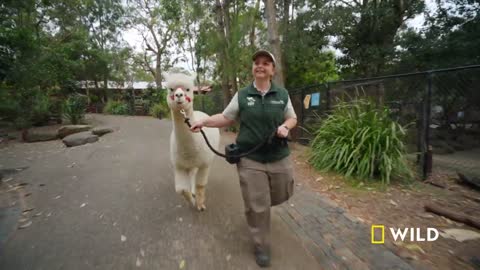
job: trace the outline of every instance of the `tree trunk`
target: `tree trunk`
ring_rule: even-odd
[[[282,63],[282,56],[279,36],[278,32],[278,28],[276,18],[276,13],[275,4],[274,0],[264,0],[266,7],[266,13],[268,25],[268,37],[271,48],[274,55],[276,59],[276,70],[274,80],[279,86],[284,86],[284,77]]]
[[[161,61],[161,54],[157,52],[156,57],[155,75],[155,80],[157,88],[158,89],[162,89],[162,78]]]
[[[287,34],[289,30],[289,24],[290,20],[289,13],[291,2],[291,0],[284,0],[283,5],[284,3],[283,10],[283,27],[282,40],[283,44],[287,44]],[[287,65],[286,61],[287,60],[282,57],[282,66],[283,70],[284,82],[286,82],[287,78],[286,79],[287,73]]]
[[[291,3],[291,0],[284,0],[283,7],[284,11],[283,12],[283,21],[284,33],[286,33],[288,29],[289,21],[289,11]]]
[[[224,0],[223,9],[223,18],[225,31],[226,51],[227,51],[226,56],[228,60],[227,70],[228,80],[231,84],[232,90],[229,94],[228,102],[231,100],[232,94],[238,92],[237,77],[237,73],[236,64],[231,61],[232,57],[231,52],[232,45],[231,44],[231,31],[230,10],[230,6],[231,0]],[[233,13],[235,16],[235,9]]]
[[[450,209],[438,204],[432,204],[432,203],[424,206],[424,207],[426,211],[434,213],[438,215],[443,216],[455,221],[460,222],[480,230],[480,220],[475,216],[469,215],[458,211],[458,209]]]
[[[222,91],[224,95],[224,107],[226,107],[230,101],[232,97],[231,93],[229,89],[228,66],[229,66],[228,59],[228,45],[226,37],[226,32],[223,14],[223,8],[222,4],[220,0],[216,0],[215,10],[217,22],[217,32],[221,41],[220,58],[221,81]]]
[[[252,22],[251,29],[249,37],[250,47],[251,53],[254,53],[255,49],[255,33],[257,17],[259,16],[257,16],[260,6],[260,0],[257,0],[255,6],[253,13],[252,11],[252,15],[251,22]]]

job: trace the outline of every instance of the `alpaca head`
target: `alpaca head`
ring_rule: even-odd
[[[171,110],[176,111],[183,109],[186,111],[193,108],[194,90],[194,83],[195,75],[188,75],[181,73],[167,73],[163,75],[166,82],[165,86],[166,86],[168,92],[167,95],[167,103]]]

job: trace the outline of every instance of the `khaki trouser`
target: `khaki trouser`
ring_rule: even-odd
[[[293,174],[293,168],[289,157],[275,162],[263,164],[243,157],[237,166],[243,198],[245,206],[245,213],[250,232],[254,242],[255,248],[269,252],[270,246],[270,207],[280,204],[288,200],[293,194],[294,183]]]

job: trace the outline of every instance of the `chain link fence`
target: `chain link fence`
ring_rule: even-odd
[[[433,171],[460,172],[475,176],[480,178],[480,65],[422,72],[326,83],[308,86],[290,90],[290,95],[299,119],[299,127],[294,134],[295,140],[307,144],[312,138],[313,132],[331,111],[340,100],[345,101],[358,98],[368,98],[372,100],[379,106],[388,106],[391,110],[393,119],[406,127],[407,135],[406,144],[410,159],[416,163],[420,174],[424,179]]]
[[[432,171],[443,172],[460,172],[475,176],[480,178],[480,65],[462,67],[430,71],[351,80],[329,82],[321,84],[311,85],[289,90],[291,100],[298,117],[298,125],[291,133],[293,140],[303,144],[308,144],[312,138],[314,132],[328,115],[339,101],[346,101],[358,98],[368,98],[372,100],[380,107],[386,106],[391,109],[393,119],[406,128],[407,135],[405,140],[409,159],[417,165],[419,175],[425,179]],[[203,111],[211,115],[222,112],[224,108],[224,97],[220,87],[215,87],[208,94],[195,96],[194,109]]]

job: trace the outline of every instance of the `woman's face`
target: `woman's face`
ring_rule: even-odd
[[[269,57],[263,56],[258,56],[253,63],[252,68],[252,73],[255,79],[271,79],[271,77],[273,77],[275,69],[273,64]]]

